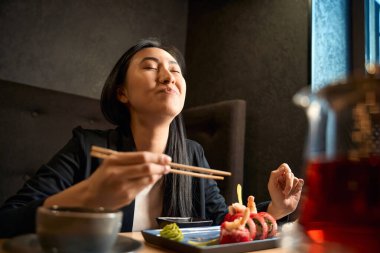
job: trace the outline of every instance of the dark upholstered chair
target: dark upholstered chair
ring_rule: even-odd
[[[98,100],[61,92],[44,89],[16,83],[0,80],[0,148],[0,204],[7,198],[16,192],[22,185],[42,164],[48,161],[68,140],[71,136],[71,130],[80,124],[83,128],[104,129],[114,127],[105,121],[101,113]],[[226,197],[228,202],[236,201],[235,192],[236,184],[243,182],[243,160],[245,113],[245,103],[241,101],[228,101],[215,104],[189,109],[184,112],[186,125],[189,137],[198,141],[204,146],[206,156],[212,168],[231,171],[234,175],[221,183],[222,192]]]
[[[74,127],[80,125],[84,128],[104,129],[110,127],[103,117],[100,110],[99,101],[93,99],[55,91],[0,80],[0,117],[1,121],[0,128],[0,145],[1,149],[0,156],[0,203],[2,203],[6,198],[15,193],[22,185],[40,166],[48,161],[69,139],[72,136],[71,131]]]
[[[211,168],[220,170],[231,171],[232,177],[227,177],[222,181],[217,181],[222,194],[225,198],[228,205],[237,201],[236,187],[238,183],[243,184],[244,160],[244,146],[245,134],[246,112],[246,102],[243,100],[229,100],[212,104],[204,105],[188,109],[183,112],[188,138],[195,140],[203,146],[205,154]]]

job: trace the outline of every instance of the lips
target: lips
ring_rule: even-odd
[[[179,92],[176,90],[170,87],[163,87],[165,88],[161,88],[158,92],[160,93],[173,94],[179,95]]]

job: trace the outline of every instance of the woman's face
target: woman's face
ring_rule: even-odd
[[[126,81],[123,87],[119,92],[118,99],[128,107],[132,118],[137,116],[162,117],[169,117],[173,118],[179,114],[183,108],[186,94],[186,83],[182,74],[180,67],[174,57],[166,51],[159,48],[145,48],[135,54],[132,58],[126,74]]]

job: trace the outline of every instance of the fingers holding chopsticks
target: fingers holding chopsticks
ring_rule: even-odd
[[[129,168],[133,174],[136,170],[144,174],[154,174],[158,173],[158,174],[162,173],[164,174],[168,173],[170,169],[169,164],[171,161],[171,157],[167,155],[163,154],[159,154],[143,151],[145,152],[116,152],[102,158],[105,163],[109,163],[115,166],[119,166],[123,167],[126,166],[130,166]]]
[[[139,163],[152,162],[162,164],[169,164],[171,161],[171,157],[167,155],[163,154],[158,154],[150,152],[143,151],[139,152],[120,152],[108,149],[95,146],[92,146],[91,151],[91,155],[99,158],[104,159],[117,158],[117,160],[119,160],[124,164],[134,164]]]
[[[167,163],[171,158],[167,156],[163,156],[161,161],[166,164],[175,169],[170,169],[171,174],[172,173],[186,175],[195,177],[212,179],[219,180],[223,180],[225,176],[231,176],[232,173],[225,171],[218,170],[207,168],[199,167],[171,162]],[[129,154],[124,152],[119,152],[102,147],[92,146],[91,152],[91,156],[103,159],[107,159],[110,157],[114,157],[120,154]],[[141,152],[142,155],[148,156],[153,153],[145,152]],[[137,161],[131,161],[134,162],[139,162]],[[128,153],[131,154],[133,153]]]
[[[161,154],[157,154],[146,152],[119,152],[104,158],[102,166],[107,168],[112,167],[112,169],[118,171],[120,178],[126,178],[130,179],[142,177],[147,177],[153,175],[162,175],[166,174],[170,172],[170,166],[168,165],[171,160],[169,156]]]
[[[103,154],[103,157],[97,156],[103,160],[97,170],[87,179],[88,183],[87,200],[90,206],[94,204],[110,208],[119,208],[132,202],[136,195],[146,187],[157,182],[165,174],[171,172],[168,164],[171,160],[169,156],[162,154],[158,154],[147,152],[115,152],[108,154]]]
[[[105,170],[103,176],[108,179],[113,180],[118,180],[122,182],[132,180],[138,181],[140,179],[147,184],[155,183],[161,176],[170,172],[170,168],[168,164],[171,160],[171,158],[164,154],[157,154],[149,152],[116,152],[104,158],[102,163],[98,170]]]

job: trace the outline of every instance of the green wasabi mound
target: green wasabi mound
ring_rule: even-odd
[[[172,223],[167,225],[160,231],[160,236],[174,241],[179,241],[183,240],[184,237],[181,231],[177,225],[176,223]]]

